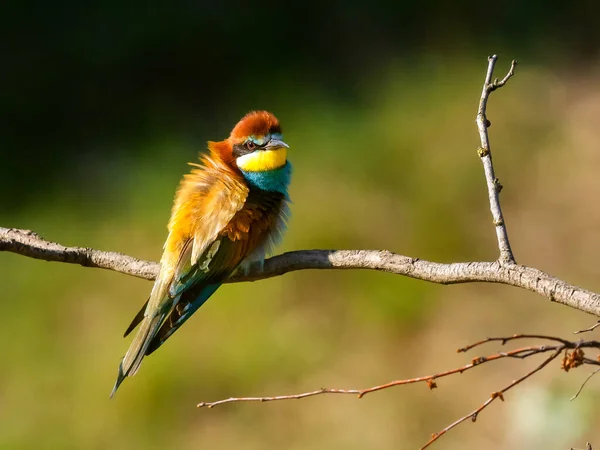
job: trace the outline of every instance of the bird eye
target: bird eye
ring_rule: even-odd
[[[255,143],[251,141],[247,141],[245,144],[245,147],[249,150],[254,150],[256,146],[256,144]]]

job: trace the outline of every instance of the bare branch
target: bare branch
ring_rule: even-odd
[[[155,279],[159,267],[158,263],[141,260],[121,253],[96,250],[91,248],[75,247],[67,247],[57,243],[45,240],[34,231],[0,227],[0,251],[7,251],[33,258],[47,261],[77,264],[82,266],[107,269],[150,280]]]
[[[587,332],[590,332],[594,330],[598,327],[600,326],[600,321],[597,322],[597,323],[585,329],[579,330],[580,331],[575,331],[574,334],[579,334]]]
[[[497,262],[469,262],[444,264],[417,259],[382,250],[305,250],[289,252],[267,259],[262,268],[256,267],[247,274],[236,276],[227,281],[232,282],[254,281],[282,275],[294,271],[312,269],[328,270],[355,269],[376,270],[439,284],[451,284],[481,282],[498,283],[517,287],[534,292],[553,301],[596,315],[600,317],[600,295],[565,282],[537,269],[516,264],[508,265]],[[88,267],[104,268],[150,280],[154,279],[158,271],[158,263],[140,260],[120,253],[103,251],[79,247],[66,247],[60,244],[45,240],[35,233],[25,230],[0,228],[0,251],[8,251],[37,259],[78,264]]]
[[[504,394],[511,389],[541,370],[560,355],[564,354],[561,363],[561,369],[567,372],[572,369],[585,365],[600,365],[600,360],[585,357],[584,349],[600,350],[600,342],[592,340],[575,342],[553,336],[521,334],[510,336],[488,338],[471,344],[457,351],[463,352],[488,343],[499,342],[503,345],[514,340],[529,339],[543,340],[550,343],[540,345],[523,347],[504,352],[499,352],[486,356],[473,358],[470,363],[450,370],[415,378],[398,380],[364,389],[334,389],[324,388],[298,394],[261,397],[234,397],[212,402],[201,402],[196,406],[210,408],[228,403],[247,402],[266,402],[299,399],[327,394],[346,394],[356,395],[359,399],[368,394],[398,386],[419,383],[425,383],[430,390],[438,387],[435,380],[464,372],[484,364],[507,358],[526,359],[533,356],[553,352],[533,369],[511,382],[501,389],[492,393],[480,406],[463,416],[433,435],[422,447],[423,450],[455,427],[468,420],[475,422],[479,414],[497,399],[504,401]],[[584,385],[594,373],[599,372],[600,368],[585,380]]]
[[[355,389],[334,389],[322,388],[320,389],[299,394],[285,395],[266,397],[233,397],[213,402],[201,402],[197,404],[198,409],[203,407],[210,408],[228,403],[241,402],[266,402],[286,400],[299,399],[325,394],[351,394],[360,396],[362,391]]]
[[[586,378],[580,386],[576,393],[570,398],[570,402],[576,399],[582,391],[583,390],[585,386],[592,377],[599,372],[600,372],[600,368],[597,368],[586,377]]]
[[[503,345],[514,340],[527,339],[541,339],[555,341],[564,345],[568,348],[576,348],[571,346],[572,342],[558,337],[542,335],[528,334],[516,334],[511,336],[505,337],[489,337],[480,341],[478,341],[462,348],[457,349],[457,352],[460,353],[466,352],[474,348],[490,342],[499,342]]]
[[[490,95],[493,91],[504,86],[509,79],[513,76],[517,62],[513,60],[509,71],[505,77],[500,81],[496,80],[492,82],[493,73],[498,57],[495,55],[488,57],[488,67],[479,104],[476,121],[480,136],[481,146],[477,151],[483,163],[487,186],[491,213],[496,230],[497,239],[500,253],[499,261],[503,263],[514,264],[515,261],[508,237],[506,226],[499,200],[499,194],[502,189],[502,186],[497,178],[496,178],[493,165],[488,133],[488,129],[491,125],[486,116],[487,103]]]
[[[527,347],[518,349],[505,353],[499,353],[485,357],[474,358],[471,363],[447,371],[425,376],[408,379],[396,380],[384,384],[371,387],[360,390],[356,389],[335,389],[323,388],[316,390],[299,394],[284,395],[269,397],[234,397],[212,402],[201,402],[196,406],[200,408],[204,407],[211,408],[228,403],[243,402],[265,402],[296,399],[301,399],[318,395],[329,394],[349,394],[356,395],[359,399],[368,394],[398,386],[424,382],[428,384],[429,389],[436,389],[437,385],[434,380],[448,376],[465,372],[483,363],[503,358],[518,357],[517,355],[527,352],[526,357],[552,350],[555,348]]]

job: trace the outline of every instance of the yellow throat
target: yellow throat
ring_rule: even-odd
[[[267,150],[260,150],[241,156],[236,159],[237,166],[243,171],[248,172],[259,172],[273,170],[281,167],[286,164],[287,156],[287,148],[277,148],[279,149]]]

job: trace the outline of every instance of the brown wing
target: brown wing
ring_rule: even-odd
[[[284,195],[272,193],[257,196],[250,193],[246,203],[221,232],[214,242],[198,260],[195,266],[180,281],[179,298],[146,350],[147,355],[153,352],[173,334],[216,290],[221,284],[244,260],[269,239],[270,233],[276,229],[285,203]]]
[[[169,233],[161,261],[161,267],[144,311],[143,318],[139,320],[139,315],[135,317],[130,328],[134,327],[139,322],[140,327],[121,363],[114,393],[125,376],[135,375],[149,346],[165,320],[180,299],[178,293],[186,286],[179,281],[198,265],[200,256],[210,254],[210,247],[216,240],[220,233],[243,207],[249,191],[241,176],[235,174],[222,162],[207,156],[203,160],[204,165],[194,170],[184,178],[177,193],[169,225]]]

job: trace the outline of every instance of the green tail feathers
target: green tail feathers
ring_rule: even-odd
[[[180,293],[173,301],[174,306],[166,312],[149,317],[145,317],[147,301],[126,331],[125,337],[139,324],[139,328],[127,352],[121,362],[116,382],[111,394],[111,399],[123,381],[126,377],[135,375],[141,364],[144,357],[152,353],[166,341],[196,310],[202,306],[205,302],[219,287],[221,283],[204,285],[198,284],[187,289]]]
[[[120,385],[127,376],[133,376],[137,372],[146,353],[146,351],[152,340],[160,328],[165,315],[164,314],[149,318],[144,318],[141,322],[140,327],[135,336],[127,352],[120,363],[118,375],[116,382],[111,393],[111,398],[113,397]]]

